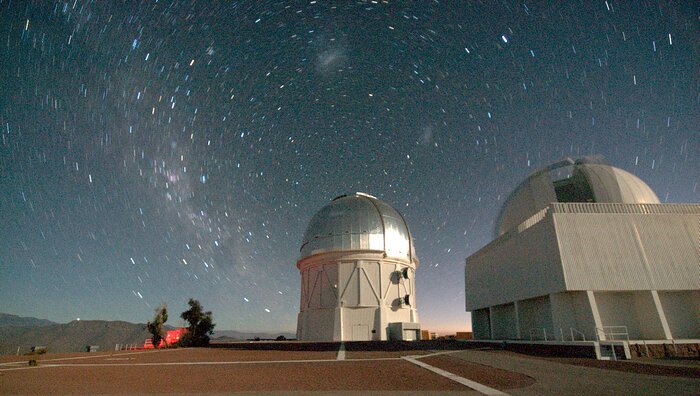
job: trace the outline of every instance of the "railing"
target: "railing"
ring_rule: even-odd
[[[141,344],[115,344],[115,351],[134,350],[138,350],[143,349],[143,345]]]
[[[529,330],[530,340],[530,341],[534,341],[535,339],[539,339],[541,338],[536,338],[536,336],[539,336],[539,332],[541,331],[543,335],[543,340],[548,342],[548,338],[546,328],[533,328]]]
[[[531,227],[543,220],[546,216],[549,211],[549,207],[545,207],[533,215],[528,218],[517,226],[517,233],[521,233]]]
[[[700,205],[696,204],[636,204],[614,203],[552,203],[551,206],[554,213],[585,213],[608,214],[696,214],[700,213]]]
[[[586,338],[584,333],[572,327],[570,327],[571,339],[572,343],[574,341],[576,341],[575,335],[580,335],[582,339],[582,341],[586,341]]]
[[[604,326],[601,328],[595,328],[596,335],[597,341],[606,340],[611,341],[620,340],[624,340],[629,341],[629,335],[627,326]],[[619,336],[624,336],[624,339],[615,338]]]

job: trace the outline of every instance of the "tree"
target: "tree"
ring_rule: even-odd
[[[185,346],[208,346],[210,339],[209,335],[213,334],[213,330],[215,326],[212,319],[212,312],[210,311],[204,312],[202,307],[198,300],[190,298],[188,302],[190,309],[181,314],[181,318],[189,322],[188,331],[180,338],[180,345]]]
[[[158,348],[161,341],[164,337],[164,331],[163,326],[168,318],[167,307],[165,304],[161,304],[155,311],[155,315],[152,322],[147,322],[147,327],[148,331],[152,334],[152,342],[154,347]]]

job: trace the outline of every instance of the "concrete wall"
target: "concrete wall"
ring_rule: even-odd
[[[491,335],[490,323],[489,308],[483,308],[485,309],[474,310],[471,314],[472,320],[472,324],[473,338],[476,340],[483,340],[491,338],[490,333]]]
[[[493,339],[518,339],[517,333],[515,311],[514,303],[492,306],[491,309],[491,315],[492,335]]]
[[[585,340],[595,340],[595,323],[592,310],[588,300],[586,292],[563,292],[550,295],[550,299],[552,315],[553,328],[559,340],[563,332],[564,339],[570,341],[572,337],[572,328],[574,329],[573,336],[574,340],[581,341],[585,336]]]
[[[633,292],[634,300],[634,306],[639,324],[641,339],[656,340],[660,340],[667,339],[663,326],[662,320],[657,308],[651,291],[639,291],[637,292]],[[627,307],[627,309],[631,309],[633,307]]]
[[[640,322],[635,307],[635,298],[634,293],[628,292],[595,292],[595,297],[600,315],[602,325],[606,327],[613,326],[626,326],[630,339],[642,339],[642,333],[640,327]],[[621,336],[616,336],[615,339],[625,339]]]
[[[660,301],[666,316],[671,333],[674,339],[681,339],[700,338],[700,291],[696,290],[690,290],[686,291],[658,291]]]
[[[550,340],[554,337],[555,333],[552,321],[550,299],[548,295],[540,297],[519,301],[517,302],[521,337],[523,339],[529,340],[532,332],[533,339],[540,340],[545,338],[545,332],[547,335],[547,339]]]

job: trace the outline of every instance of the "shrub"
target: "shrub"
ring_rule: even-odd
[[[198,300],[190,298],[188,302],[190,309],[181,314],[181,318],[189,322],[188,330],[179,340],[178,345],[186,347],[191,346],[195,347],[200,346],[207,346],[210,340],[210,336],[213,332],[215,325],[213,322],[211,311],[204,312],[202,307]]]
[[[163,325],[168,319],[167,307],[165,304],[161,304],[155,311],[155,315],[153,321],[147,323],[147,328],[149,332],[152,336],[152,341],[154,348],[158,348],[162,339],[164,339],[163,335],[164,333]]]

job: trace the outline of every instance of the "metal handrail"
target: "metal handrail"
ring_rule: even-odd
[[[554,213],[599,213],[622,214],[697,214],[700,210],[700,205],[694,204],[638,204],[616,203],[551,203],[551,208]]]
[[[546,328],[532,328],[529,330],[530,340],[531,341],[535,341],[534,332],[538,332],[541,330],[542,330],[544,339],[544,341],[548,341],[547,335]]]
[[[584,333],[572,327],[570,327],[571,336],[571,340],[573,341],[577,341],[575,339],[575,335],[574,333],[581,335],[583,341],[586,341],[586,337]]]
[[[619,336],[624,336],[627,341],[629,341],[629,335],[627,326],[604,326],[601,328],[595,327],[596,333],[596,337],[598,341],[602,341],[600,336],[601,332],[606,339],[607,340],[614,341],[618,340],[614,337]],[[623,330],[621,331],[614,331],[616,330]]]

